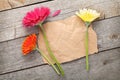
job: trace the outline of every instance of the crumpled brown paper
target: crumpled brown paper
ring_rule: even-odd
[[[48,40],[50,44],[50,46],[54,54],[60,63],[61,63],[74,60],[75,59],[77,59],[85,56],[85,34],[86,28],[83,21],[78,17],[76,16],[72,16],[63,20],[56,21],[50,22],[46,22],[48,23],[44,24],[44,28],[46,32]],[[97,36],[95,32],[92,28],[93,27],[89,27],[89,52],[90,54],[94,54],[94,53],[98,52],[97,45]],[[39,47],[43,52],[43,53],[47,54],[48,58],[49,57],[48,52],[46,48],[45,44],[41,31],[39,33],[39,39],[38,41]]]

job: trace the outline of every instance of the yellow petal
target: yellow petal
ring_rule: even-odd
[[[84,9],[86,8],[79,10],[79,12],[76,12],[76,15],[80,17],[83,21],[87,22],[91,22],[95,20],[96,18],[100,17],[100,12],[99,14],[96,10],[88,9]]]

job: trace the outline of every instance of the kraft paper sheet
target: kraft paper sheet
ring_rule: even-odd
[[[44,28],[46,32],[48,40],[50,44],[50,46],[54,54],[60,63],[71,61],[85,56],[85,34],[86,28],[83,21],[78,17],[74,15],[75,16],[72,16],[63,20],[56,21],[50,22],[46,22],[48,23],[44,24]],[[95,32],[92,28],[92,26],[90,26],[89,29],[89,54],[93,54],[97,52],[98,52],[97,45],[97,36]],[[43,52],[43,53],[47,54],[48,57],[50,58],[48,54],[48,52],[42,35],[41,31],[39,31],[39,36],[38,41],[39,47]],[[46,62],[45,59],[44,61]]]

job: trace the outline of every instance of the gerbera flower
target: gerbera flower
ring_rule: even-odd
[[[61,76],[62,75],[64,75],[64,72],[60,64],[57,60],[52,51],[49,45],[49,43],[46,36],[44,29],[42,25],[45,20],[49,15],[50,13],[50,9],[46,7],[42,7],[40,8],[36,8],[32,11],[28,12],[25,17],[24,17],[22,22],[24,26],[29,27],[36,26],[34,25],[39,25],[40,29],[41,28],[44,38],[46,45],[47,48],[51,58],[52,58],[59,70],[55,69],[54,67],[52,63],[53,68],[54,68],[59,75],[59,72],[57,71],[60,71]],[[32,51],[32,50],[37,49],[39,51],[36,47],[36,35],[34,34],[26,38],[24,42],[23,41],[22,50],[23,54],[25,55]],[[60,12],[61,11],[59,11],[55,13],[54,16],[58,15]],[[41,53],[44,57],[46,59],[48,60],[46,61],[49,61],[45,55]]]
[[[36,8],[33,10],[29,12],[28,11],[25,17],[24,17],[22,21],[23,25],[27,27],[31,27],[44,22],[44,20],[48,17],[50,13],[50,9],[47,7],[42,7],[40,8]]]
[[[89,50],[88,43],[89,45],[88,38],[89,38],[88,33],[88,29],[92,21],[93,22],[96,18],[100,17],[100,12],[99,14],[96,10],[88,9],[82,9],[84,10],[79,10],[79,12],[76,12],[76,15],[80,17],[85,23],[86,29],[85,42],[86,56],[86,70],[89,70],[89,57],[88,59]]]
[[[32,34],[27,37],[26,38],[23,43],[22,45],[22,49],[23,55],[27,55],[29,53],[34,50],[36,50],[40,53],[39,54],[43,56],[53,68],[57,73],[59,76],[60,74],[60,73],[59,71],[56,67],[50,60],[40,49],[36,47],[37,36],[34,34]]]
[[[27,37],[26,38],[23,43],[22,45],[22,49],[23,55],[26,55],[35,49],[36,47],[37,36],[34,34],[32,34]]]
[[[99,14],[96,10],[88,9],[82,9],[84,10],[79,10],[79,12],[76,12],[76,15],[80,17],[84,22],[91,22],[95,20],[96,18],[100,17],[100,12]]]

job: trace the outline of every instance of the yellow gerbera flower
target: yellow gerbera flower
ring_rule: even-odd
[[[89,58],[88,57],[89,53],[89,49],[87,48],[89,48],[88,44],[89,46],[88,37],[89,39],[88,33],[88,29],[90,25],[96,18],[100,17],[100,12],[99,14],[96,10],[88,9],[81,9],[83,10],[79,10],[79,12],[76,12],[76,15],[80,17],[85,23],[86,29],[85,42],[86,56],[86,70],[89,70]]]
[[[76,12],[76,15],[80,17],[83,21],[87,22],[91,22],[95,20],[96,18],[100,17],[100,12],[99,14],[96,10],[88,9],[83,9],[81,10],[78,11],[80,12]]]

